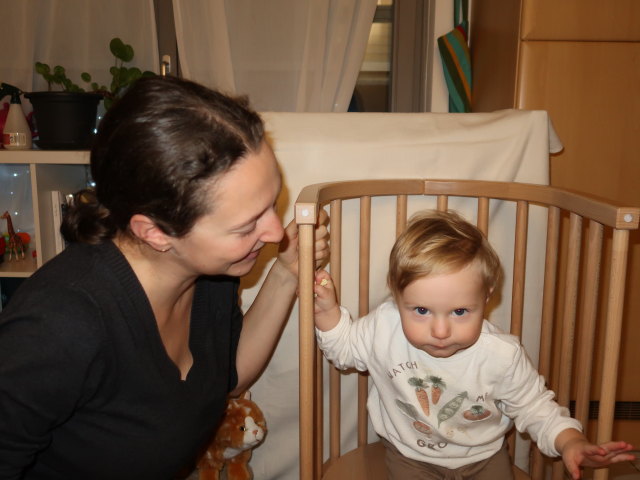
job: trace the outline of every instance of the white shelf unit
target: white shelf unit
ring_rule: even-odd
[[[28,277],[44,263],[53,257],[55,253],[51,198],[50,191],[59,190],[69,194],[86,187],[88,178],[89,151],[24,150],[14,151],[0,149],[0,164],[16,164],[29,166],[31,185],[31,205],[34,221],[34,234],[30,244],[30,248],[24,260],[9,260],[6,255],[4,262],[0,263],[0,277]],[[34,248],[36,253],[35,259],[32,255]],[[0,184],[0,189],[5,187]]]

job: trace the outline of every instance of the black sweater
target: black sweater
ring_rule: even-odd
[[[235,357],[242,319],[238,303],[238,281],[229,277],[204,277],[198,280],[191,313],[190,347],[194,363],[185,381],[181,380],[179,370],[166,353],[148,300],[130,265],[115,246],[111,242],[96,246],[74,244],[41,268],[20,287],[0,316],[0,479],[144,479],[155,480],[170,479],[192,466],[199,449],[205,445],[224,411],[226,394],[237,384]]]

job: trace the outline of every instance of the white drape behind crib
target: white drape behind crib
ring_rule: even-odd
[[[279,0],[267,1],[245,0],[173,0],[173,5],[181,69],[185,77],[227,92],[248,95],[256,109],[263,111],[318,112],[346,112],[350,101],[364,54],[377,0]]]
[[[504,110],[499,112],[460,114],[438,113],[268,113],[263,115],[283,174],[283,190],[277,206],[286,223],[293,218],[293,204],[302,187],[314,183],[342,180],[400,178],[442,178],[486,180],[549,184],[549,153],[562,148],[544,111]],[[255,450],[251,462],[256,480],[295,480],[299,478],[298,461],[298,321],[297,306],[293,310],[273,357],[262,376],[252,388],[252,398],[263,408],[269,429],[265,443]],[[544,259],[545,218],[539,207],[531,206],[528,250],[527,285],[523,342],[533,360],[537,362],[540,314],[539,310]],[[515,218],[511,207],[494,204],[491,208],[500,209],[489,228],[489,237],[505,266],[512,265],[514,256],[513,233]],[[242,280],[242,302],[244,307],[251,305],[276,250],[267,246],[252,273]],[[388,251],[371,250],[371,303],[376,304],[387,295],[385,281]],[[350,228],[343,228],[343,259],[357,258],[358,243],[356,205],[344,203],[343,216]],[[352,379],[343,383],[345,429],[355,443],[354,410],[356,395]],[[505,291],[500,304],[492,311],[490,319],[503,329],[508,331],[511,278],[505,278]],[[383,236],[390,246],[393,240],[395,203],[387,216],[373,218],[372,231],[378,241]],[[357,286],[357,270],[348,270],[345,266],[342,271],[344,288]],[[452,198],[449,207],[464,212],[468,205]],[[516,458],[526,462],[526,449],[516,452]],[[358,306],[348,304],[348,308],[357,314]],[[355,298],[350,293],[344,298]]]

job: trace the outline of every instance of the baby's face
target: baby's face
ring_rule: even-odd
[[[409,284],[398,296],[397,301],[404,333],[408,341],[415,347],[434,357],[446,358],[473,345],[479,338],[482,326],[487,297],[479,267],[473,262],[457,272],[423,277]]]

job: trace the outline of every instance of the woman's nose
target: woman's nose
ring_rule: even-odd
[[[265,219],[264,226],[264,231],[260,239],[265,243],[277,243],[281,241],[284,235],[284,228],[280,220],[274,210],[268,214],[268,218]]]

